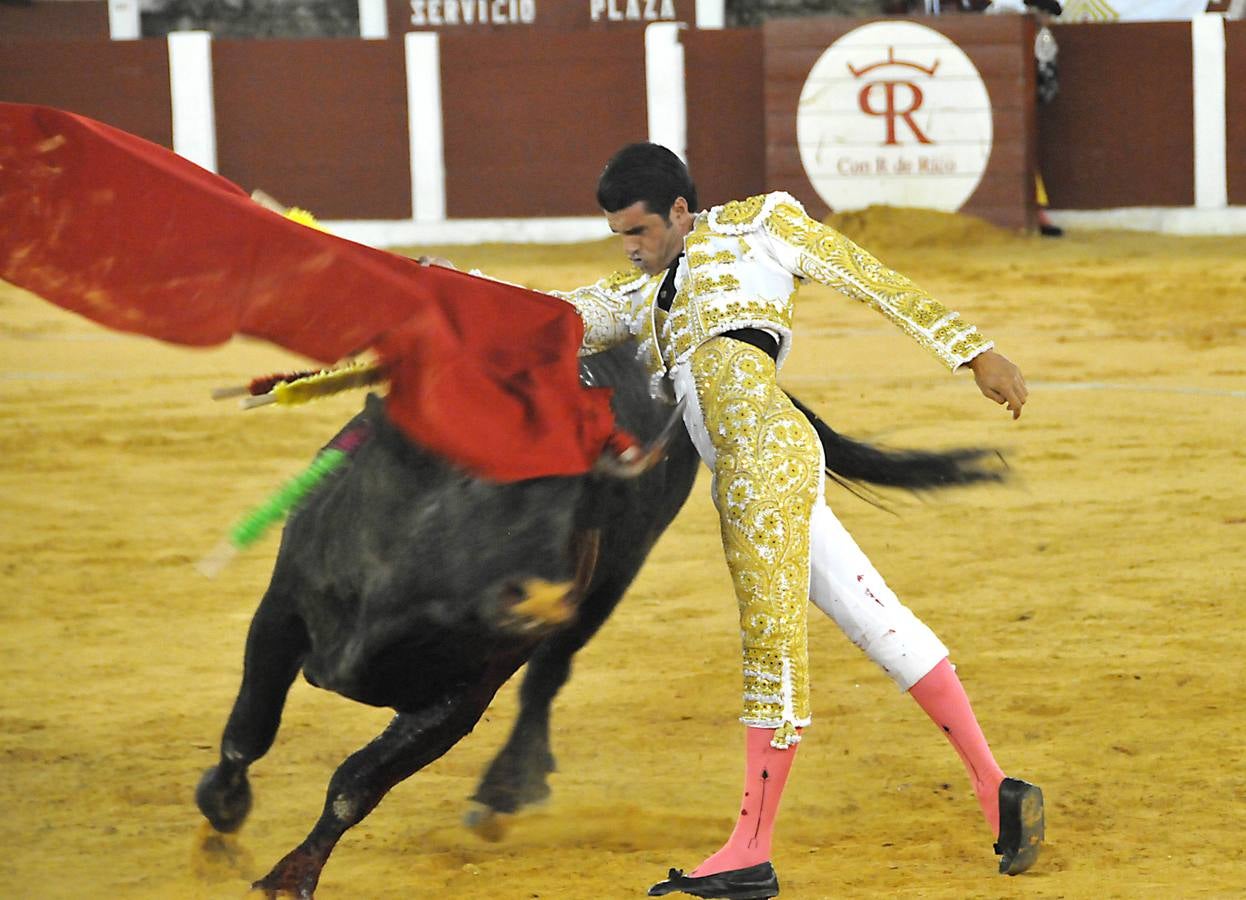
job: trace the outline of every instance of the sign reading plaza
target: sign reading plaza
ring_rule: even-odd
[[[410,0],[409,26],[419,28],[522,25],[530,26],[602,23],[647,23],[679,19],[675,0]]]

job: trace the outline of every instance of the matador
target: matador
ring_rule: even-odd
[[[831,228],[811,218],[791,195],[777,191],[697,212],[696,187],[680,157],[659,145],[644,143],[626,146],[609,161],[599,181],[597,200],[634,267],[577,290],[554,293],[575,305],[585,323],[584,352],[595,352],[634,337],[649,372],[654,396],[684,403],[683,421],[712,477],[712,492],[739,610],[743,660],[743,723],[746,727],[746,781],[737,824],[725,845],[687,875],[675,868],[648,892],[655,896],[680,891],[706,898],[769,898],[779,893],[771,855],[771,836],[778,805],[802,731],[811,721],[807,645],[807,599],[824,612],[938,724],[962,759],[996,843],[1000,873],[1017,874],[1034,865],[1044,828],[1041,790],[1026,781],[1007,777],[994,759],[942,641],[899,600],[825,503],[823,449],[812,426],[777,384],[777,373],[791,349],[794,298],[801,282],[812,278],[876,309],[952,370],[969,367],[981,392],[1018,416],[1028,394],[1022,374],[972,324]]]

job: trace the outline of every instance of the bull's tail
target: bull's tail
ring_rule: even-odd
[[[1007,476],[1007,465],[998,451],[990,448],[959,448],[942,451],[889,450],[849,438],[836,432],[817,415],[789,393],[790,400],[811,422],[823,446],[828,474],[838,482],[863,482],[876,485],[920,491],[990,482],[1002,482]]]

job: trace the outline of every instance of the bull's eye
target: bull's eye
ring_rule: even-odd
[[[504,602],[511,603],[518,603],[527,598],[527,592],[521,584],[512,581],[506,583],[501,592],[501,597]]]

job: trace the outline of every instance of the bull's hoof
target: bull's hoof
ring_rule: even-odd
[[[264,886],[263,882],[255,882],[248,893],[248,897],[267,900],[314,900],[314,890],[308,892],[279,888],[269,888]]]
[[[516,792],[517,809],[534,806],[538,806],[547,802],[552,794],[552,790],[544,777],[526,779]],[[553,771],[552,767],[547,771]]]
[[[252,892],[258,892],[270,900],[293,897],[299,900],[313,900],[322,867],[299,850],[294,850],[280,861],[267,876],[251,885]]]
[[[527,807],[538,806],[546,802],[553,793],[546,780],[544,771],[528,772],[502,782],[497,779],[485,779],[470,800],[484,808],[499,814],[514,814]]]
[[[557,770],[554,757],[548,750],[542,751],[524,749],[518,750],[509,745],[495,758],[470,799],[476,804],[497,814],[514,814],[524,808],[539,805],[548,800],[552,793],[546,775]]]
[[[252,800],[251,790],[245,771],[239,771],[231,778],[221,773],[220,766],[206,770],[197,787],[195,795],[197,806],[213,828],[222,833],[232,833],[240,828],[250,811]]]
[[[314,900],[314,891],[310,892],[264,887],[262,882],[255,882],[248,893],[248,898],[264,898],[264,900],[309,900]]]
[[[511,822],[511,816],[479,803],[473,803],[463,818],[464,825],[481,839],[490,842],[500,842],[509,830]]]

